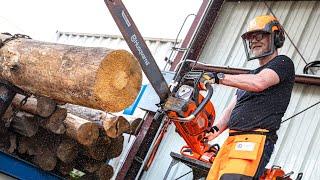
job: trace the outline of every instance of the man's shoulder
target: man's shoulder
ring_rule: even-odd
[[[285,55],[279,55],[277,56],[267,64],[277,64],[281,63],[282,64],[286,64],[288,66],[292,66],[293,68],[294,64],[292,60],[292,59]]]
[[[289,57],[285,55],[279,55],[275,57],[274,60],[285,61],[289,61],[287,62],[293,63],[292,59]]]
[[[268,68],[273,70],[277,73],[281,80],[282,79],[288,79],[290,82],[293,78],[294,80],[295,70],[295,69],[293,61],[288,56],[284,55],[277,55],[273,60],[268,63],[265,68]]]

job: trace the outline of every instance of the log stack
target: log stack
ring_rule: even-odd
[[[83,47],[43,42],[22,38],[15,38],[5,43],[0,49],[0,80],[8,82],[26,92],[31,97],[27,97],[17,93],[11,104],[0,121],[0,150],[19,157],[34,164],[47,171],[51,171],[67,178],[73,169],[83,171],[87,177],[95,179],[110,179],[113,175],[114,168],[105,162],[119,156],[122,152],[124,140],[123,133],[135,133],[139,127],[142,118],[132,118],[119,115],[110,115],[110,112],[119,112],[133,103],[140,89],[142,78],[141,68],[132,54],[124,50],[115,50],[104,48]],[[0,34],[0,40],[4,42],[11,36]]]
[[[51,171],[57,173],[62,176],[67,177],[74,168],[86,173],[85,177],[100,179],[110,179],[113,175],[114,171],[113,167],[104,162],[117,157],[122,153],[124,142],[124,133],[130,133],[137,132],[142,118],[135,118],[128,116],[111,114],[94,109],[71,104],[58,105],[55,101],[55,106],[51,108],[52,101],[43,97],[29,97],[24,105],[17,107],[19,100],[24,99],[23,95],[17,94],[14,99],[11,105],[0,122],[0,149],[6,152],[17,156],[38,166],[46,171]],[[39,98],[48,103],[45,107],[50,107],[49,109],[54,109],[47,117],[41,116],[34,103],[39,102]],[[48,108],[43,111],[49,112]],[[5,127],[7,126],[10,119],[9,127]]]

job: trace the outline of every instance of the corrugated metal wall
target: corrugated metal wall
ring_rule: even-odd
[[[95,34],[72,33],[70,32],[57,32],[55,42],[65,44],[84,46],[99,47],[104,47],[112,49],[123,49],[127,50],[131,52],[127,44],[124,39],[120,36],[111,35]],[[179,39],[175,44],[175,40],[171,39],[151,38],[144,38],[147,45],[155,59],[160,69],[160,70],[164,70],[165,64],[166,64],[165,57],[170,57],[171,52],[171,48],[176,44],[176,47],[179,47],[180,43]],[[173,59],[177,51],[174,51],[171,56],[171,59]],[[169,68],[167,66],[166,70]]]
[[[310,180],[320,180],[320,105],[318,105],[282,124],[281,128],[278,132],[279,138],[270,162],[267,166],[276,165],[280,165],[286,172],[295,171],[294,178],[300,172],[304,173],[303,179]],[[258,66],[258,61],[247,62],[245,57],[243,45],[240,36],[245,31],[247,23],[255,16],[265,14],[270,14],[263,2],[252,2],[248,1],[244,2],[225,2],[220,13],[217,21],[200,57],[199,61],[220,66],[228,66],[238,68],[254,68]],[[274,1],[268,3],[285,28],[288,33],[303,55],[307,62],[309,62],[320,59],[320,2],[316,1]],[[178,152],[183,142],[173,130],[168,132],[166,138],[162,143],[159,149],[155,162],[148,171],[144,173],[143,179],[162,179],[168,167],[171,158],[169,154],[172,151]],[[320,100],[320,87],[300,84],[294,86],[293,92],[289,106],[284,118],[285,119],[313,104]],[[218,117],[226,106],[236,91],[232,88],[221,86],[217,86],[212,99],[215,105]],[[305,63],[294,48],[287,38],[283,48],[280,50],[280,54],[285,54],[292,58],[294,62],[297,74],[301,74]],[[175,179],[191,170],[181,164],[173,167],[168,179]],[[226,137],[227,133],[225,133],[216,141],[221,143]],[[180,179],[193,179],[190,174]],[[318,71],[316,76],[320,76],[320,71]]]

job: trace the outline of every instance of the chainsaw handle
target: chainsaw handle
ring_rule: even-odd
[[[190,121],[196,117],[206,105],[210,100],[213,94],[213,88],[210,83],[205,83],[205,86],[207,90],[208,91],[206,96],[195,110],[192,114],[187,117],[183,118],[180,117],[176,118],[180,121],[184,121],[186,122]]]

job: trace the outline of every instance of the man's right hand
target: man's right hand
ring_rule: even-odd
[[[220,133],[219,132],[219,128],[217,126],[213,126],[213,128],[212,126],[210,130],[207,134],[206,132],[206,140],[207,138],[209,142],[210,141],[216,138]]]

